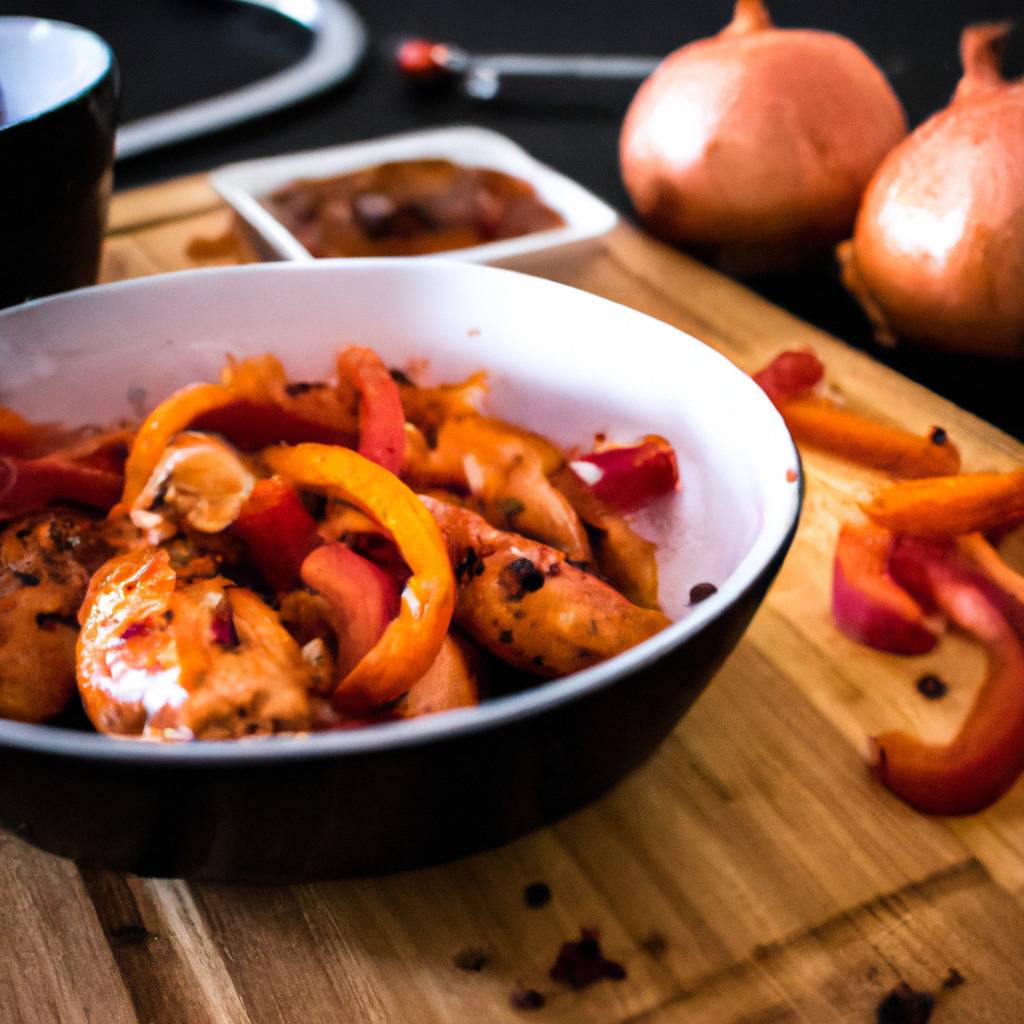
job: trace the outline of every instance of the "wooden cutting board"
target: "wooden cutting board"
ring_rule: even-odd
[[[0,834],[0,1022],[131,1024],[311,1024],[364,1021],[410,1024],[536,1021],[666,1024],[670,1022],[874,1022],[879,1001],[901,980],[938,995],[932,1024],[1024,1020],[1024,783],[981,816],[957,820],[928,819],[911,811],[870,780],[862,761],[867,734],[902,725],[931,737],[949,736],[969,705],[984,667],[977,651],[954,637],[926,658],[898,659],[860,648],[835,632],[829,614],[830,561],[837,525],[874,482],[870,474],[807,451],[808,494],[800,533],[780,577],[746,637],[694,709],[651,761],[604,800],[556,825],[507,846],[442,867],[383,879],[260,888],[148,880],[79,868]],[[623,225],[586,251],[549,257],[533,270],[648,312],[701,338],[749,371],[785,346],[813,346],[852,406],[919,431],[941,424],[961,448],[968,469],[1000,469],[1024,463],[1023,447],[998,431],[680,254]],[[202,176],[116,197],[102,275],[111,280],[242,258],[238,255],[189,256],[192,241],[222,234],[230,217]],[[548,973],[563,942],[579,937],[581,927],[598,929],[605,954],[622,965],[627,976],[574,991],[551,980]],[[946,699],[926,703],[913,684],[926,671],[936,671],[952,684]],[[524,899],[524,887],[541,880],[551,889],[551,902],[534,909]],[[543,1007],[515,1008],[512,993],[539,991]]]

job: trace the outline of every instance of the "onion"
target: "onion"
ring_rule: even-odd
[[[697,251],[734,274],[794,267],[826,251],[851,231],[862,192],[881,160],[907,133],[902,106],[879,68],[850,39],[822,31],[775,28],[761,0],[737,0],[732,22],[716,36],[687,45],[668,56],[639,89],[627,113],[619,142],[623,180],[639,215],[653,232]]]
[[[839,248],[844,281],[874,321],[880,341],[892,343],[898,336],[947,348],[987,354],[1024,355],[1024,81],[1008,82],[1001,76],[1000,46],[1009,29],[1008,23],[974,25],[965,29],[960,43],[964,74],[949,106],[922,124],[885,160],[867,190],[852,241]]]

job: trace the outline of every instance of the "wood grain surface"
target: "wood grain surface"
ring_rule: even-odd
[[[873,783],[862,763],[866,735],[902,724],[936,739],[957,729],[984,669],[977,650],[953,637],[922,658],[897,659],[862,649],[835,632],[828,610],[831,552],[839,524],[877,478],[807,450],[808,494],[799,535],[779,579],[747,635],[693,710],[652,760],[600,803],[515,843],[438,868],[384,878],[302,886],[238,887],[143,879],[81,869],[0,833],[0,1019],[1,1024],[319,1024],[323,1022],[591,1022],[605,1024],[875,1022],[878,1002],[901,980],[937,995],[933,1024],[1018,1024],[1024,1015],[1024,784],[983,815],[957,820],[925,819]],[[968,469],[1004,468],[1024,463],[1022,447],[995,429],[767,303],[735,283],[624,225],[590,247],[535,258],[530,271],[612,298],[687,330],[750,371],[785,346],[811,345],[850,405],[919,431],[941,424],[960,447]],[[224,234],[232,219],[201,176],[115,197],[102,273],[109,280],[249,258],[247,251],[192,244]],[[574,991],[548,977],[557,952],[583,928],[597,928],[605,955],[624,966],[626,976]],[[947,699],[927,704],[913,686],[924,671],[937,671],[952,684]],[[545,881],[553,898],[541,908],[526,905],[524,888]],[[544,997],[536,1009],[516,1008],[512,995],[530,989]]]

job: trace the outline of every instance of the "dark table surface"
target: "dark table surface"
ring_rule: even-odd
[[[499,102],[478,105],[452,92],[412,93],[394,74],[391,58],[397,40],[412,34],[456,42],[470,50],[658,54],[719,29],[729,16],[729,0],[513,0],[354,0],[371,34],[367,57],[351,81],[291,109],[206,138],[125,161],[118,167],[117,186],[131,187],[210,168],[232,160],[291,151],[446,123],[478,123],[502,132],[628,213],[629,204],[618,177],[616,146],[618,128],[634,87],[621,85],[583,86],[548,82],[514,89]],[[0,14],[37,14],[76,22],[97,30],[114,46],[124,71],[123,121],[149,114],[255,80],[299,58],[308,44],[304,31],[275,15],[219,0],[0,0]],[[821,27],[847,34],[866,49],[887,73],[915,125],[947,102],[959,76],[957,46],[960,29],[971,21],[1020,16],[1022,8],[1010,0],[835,0],[827,5],[806,0],[770,0],[777,24]],[[874,344],[865,320],[828,269],[750,282],[763,294],[806,319],[860,347],[1020,437],[1024,437],[1024,402],[1020,400],[1021,365],[910,350],[883,350]],[[1007,72],[1024,72],[1024,30],[1010,42]]]

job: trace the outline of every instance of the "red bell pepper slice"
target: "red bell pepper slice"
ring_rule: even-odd
[[[359,453],[397,475],[401,468],[405,453],[405,418],[398,386],[377,353],[371,349],[357,346],[348,346],[338,354],[337,365],[339,377],[352,383],[359,394]]]
[[[840,532],[836,547],[833,578],[833,616],[838,628],[853,639],[879,650],[904,655],[924,654],[934,648],[938,638],[938,627],[916,600],[895,581],[889,571],[889,559],[895,544],[895,536],[887,530],[866,522],[862,525],[846,524]]]
[[[81,464],[58,456],[46,456],[36,459],[23,459],[12,456],[0,456],[0,519],[12,518],[30,511],[46,507],[51,502],[57,500],[70,500],[108,511],[120,497],[123,480],[120,474],[103,469]]]
[[[637,446],[608,448],[577,457],[570,462],[570,467],[591,489],[598,497],[625,512],[636,511],[679,487],[679,472],[675,453],[671,445],[663,438],[651,435]]]
[[[825,373],[824,365],[813,352],[806,350],[789,350],[781,353],[760,371],[753,375],[753,379],[777,406],[781,401],[801,395],[811,390],[823,380]]]
[[[338,642],[337,664],[340,678],[344,678],[378,643],[390,622],[398,615],[400,604],[399,588],[393,578],[339,541],[320,546],[307,555],[301,566],[301,580],[327,601],[329,618]]]
[[[233,526],[235,533],[241,537],[266,582],[279,593],[299,586],[301,568],[305,559],[321,542],[316,521],[306,509],[294,488],[278,476],[256,483]]]
[[[939,814],[970,814],[988,807],[1011,786],[1024,769],[1024,647],[983,580],[948,557],[949,548],[927,542],[900,539],[890,565],[897,579],[940,607],[954,623],[984,644],[989,658],[988,675],[974,705],[956,737],[947,744],[929,744],[902,732],[889,732],[871,739],[872,769],[877,778],[903,800],[920,811]]]
[[[238,398],[227,404],[201,413],[189,425],[190,429],[220,434],[241,450],[249,452],[257,451],[276,443],[296,444],[306,441],[329,444],[348,444],[353,439],[348,433],[330,425],[305,418],[274,402],[248,398]]]

